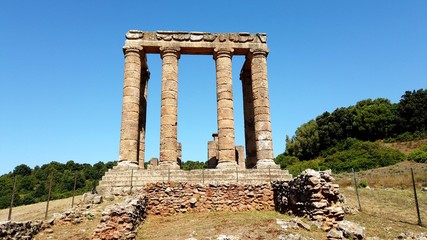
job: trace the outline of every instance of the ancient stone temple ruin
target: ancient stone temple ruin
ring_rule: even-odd
[[[229,34],[216,34],[201,32],[174,32],[170,31],[144,32],[132,30],[126,34],[126,42],[124,48],[125,62],[124,87],[120,147],[120,164],[134,164],[143,167],[145,151],[145,135],[147,100],[147,88],[150,74],[147,63],[146,54],[159,54],[162,60],[162,98],[161,102],[160,151],[159,168],[179,169],[177,162],[178,156],[177,125],[178,73],[178,62],[181,54],[195,54],[212,55],[216,66],[217,119],[218,127],[218,163],[216,168],[235,168],[237,164],[235,150],[232,81],[232,55],[245,55],[246,59],[241,71],[241,77],[244,101],[245,136],[247,165],[251,168],[262,168],[275,167],[271,131],[266,58],[268,53],[266,41],[266,34],[233,33]]]
[[[267,60],[268,50],[265,33],[252,34],[244,32],[234,33],[183,32],[171,31],[144,32],[136,30],[130,30],[126,35],[126,40],[123,49],[125,58],[122,114],[119,162],[116,169],[132,169],[140,171],[144,168],[145,154],[145,135],[148,86],[150,75],[147,60],[147,54],[159,54],[162,60],[161,95],[160,153],[158,161],[150,161],[156,165],[150,167],[150,171],[162,172],[167,169],[169,181],[171,171],[179,170],[180,152],[180,145],[177,134],[178,120],[178,62],[182,54],[199,55],[212,55],[216,72],[217,120],[218,129],[213,141],[208,148],[209,166],[215,170],[258,169],[261,177],[268,170],[271,178],[272,170],[277,176],[283,173],[274,162],[268,91]],[[242,84],[243,96],[245,136],[245,147],[235,146],[234,112],[232,86],[232,57],[237,55],[245,56],[246,59],[240,71],[240,79]],[[215,171],[200,174],[204,178]],[[240,173],[240,181],[245,173]],[[104,180],[108,178],[108,172]]]

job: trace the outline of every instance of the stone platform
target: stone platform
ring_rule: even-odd
[[[171,182],[181,182],[196,183],[204,185],[213,184],[231,183],[248,184],[259,184],[269,182],[273,180],[288,180],[292,179],[292,175],[286,170],[276,169],[237,169],[209,169],[185,171],[186,170],[161,170],[157,169],[153,170],[122,168],[116,167],[111,169],[104,175],[97,188],[98,193],[103,195],[108,194],[118,195],[127,194],[132,191],[136,191],[146,187],[148,183]]]

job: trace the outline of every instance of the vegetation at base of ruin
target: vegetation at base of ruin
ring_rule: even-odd
[[[17,180],[14,199],[14,206],[25,205],[45,201],[47,201],[50,181],[52,177],[52,186],[51,199],[59,199],[72,196],[74,187],[74,176],[76,176],[76,194],[81,194],[94,189],[106,171],[116,165],[116,162],[106,162],[108,163],[99,162],[95,164],[79,164],[71,160],[64,164],[53,161],[50,163],[39,166],[35,166],[33,169],[24,164],[16,166],[12,172],[0,176],[0,209],[6,208],[10,206],[12,189],[15,176]]]
[[[391,148],[386,148],[392,143],[427,139],[427,90],[421,89],[414,91],[406,91],[397,104],[392,104],[388,99],[380,98],[372,100],[368,99],[357,102],[354,106],[338,108],[331,113],[325,112],[314,119],[300,126],[292,137],[286,136],[286,148],[284,153],[276,157],[275,161],[293,174],[298,173],[304,168],[325,169],[330,168],[337,172],[348,171],[352,168],[356,170],[369,169],[390,165],[405,159],[404,155]],[[424,150],[417,150],[409,159],[422,162],[426,155]]]
[[[411,168],[413,169],[415,182],[417,189],[420,189],[427,186],[427,163],[418,163],[411,161],[403,161],[394,165],[357,172],[355,174],[358,186],[367,185],[364,187],[375,188],[379,188],[388,189],[392,188],[397,189],[403,189],[412,190],[413,186],[411,172]],[[353,174],[350,172],[342,172],[344,173],[334,174],[334,177],[341,188],[350,187],[354,187],[354,183]]]
[[[181,165],[181,169],[186,170],[203,169],[207,169],[207,162],[202,162],[189,160],[184,162]]]
[[[408,159],[416,162],[423,163],[427,163],[427,144],[425,144],[416,150],[412,152],[408,155]]]
[[[301,160],[310,160],[322,155],[324,151],[334,146],[341,141],[350,137],[365,141],[374,141],[386,138],[388,142],[405,140],[413,140],[418,137],[424,139],[427,135],[427,90],[421,89],[416,91],[406,91],[399,103],[395,104],[390,103],[389,99],[379,98],[374,100],[368,99],[360,101],[354,106],[337,108],[333,113],[326,112],[316,117],[316,119],[303,124],[296,131],[293,137],[286,136],[286,149],[284,154],[288,156],[294,156]]]
[[[383,146],[380,142],[375,142],[363,141],[352,138],[347,138],[336,145],[328,149],[324,152],[325,156],[313,160],[303,161],[299,161],[296,157],[283,155],[283,154],[275,158],[275,162],[280,165],[282,169],[288,169],[291,174],[295,175],[308,168],[325,170],[330,168],[335,173],[344,172],[348,172],[352,170],[352,167],[356,171],[371,169],[395,164],[405,159],[405,155],[398,150]]]

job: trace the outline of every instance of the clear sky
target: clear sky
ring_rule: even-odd
[[[353,1],[331,0],[257,1],[107,1],[100,0],[46,1],[21,1],[5,0],[0,3],[0,174],[11,172],[16,165],[24,163],[32,167],[54,161],[64,162],[71,160],[82,163],[117,160],[119,143],[124,60],[122,50],[126,32],[131,29],[147,31],[168,30],[216,32],[264,32],[268,34],[267,43],[269,47],[268,68],[274,151],[276,156],[285,150],[285,135],[293,135],[298,126],[324,112],[353,105],[359,100],[382,97],[397,103],[405,91],[427,87],[427,0],[367,0]],[[183,145],[183,160],[207,161],[207,142],[216,131],[215,64],[211,56],[199,56],[183,55],[179,61],[179,92],[178,139]],[[161,59],[158,55],[148,55],[148,62],[151,73],[148,94],[148,107],[146,159],[159,156]],[[233,77],[236,145],[244,145],[243,112],[239,74],[244,58],[237,55],[233,60]]]

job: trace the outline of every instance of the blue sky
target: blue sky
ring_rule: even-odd
[[[253,1],[77,1],[20,1],[4,0],[0,5],[0,174],[11,172],[16,165],[24,163],[32,167],[54,161],[64,162],[71,160],[81,163],[92,163],[118,159],[124,60],[122,50],[126,32],[131,29],[147,31],[165,30],[268,33],[268,67],[274,150],[276,156],[285,150],[285,135],[293,135],[298,126],[324,112],[351,105],[362,99],[383,97],[397,103],[405,90],[427,88],[427,1],[376,0],[346,1],[337,0]],[[216,128],[215,63],[211,56],[199,56],[183,55],[179,62],[179,90],[178,139],[183,145],[183,160],[205,161],[207,157],[207,144]],[[159,55],[148,55],[148,62],[151,73],[148,94],[147,147],[146,159],[159,155],[161,61]],[[244,58],[237,56],[233,58],[233,77],[236,145],[244,145],[243,112],[239,74]]]

